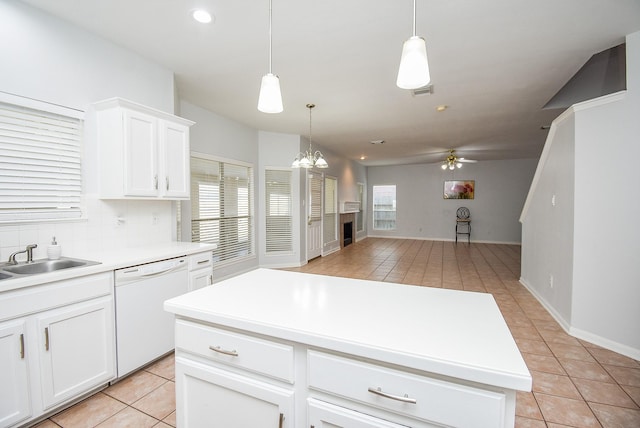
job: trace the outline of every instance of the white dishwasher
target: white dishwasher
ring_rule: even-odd
[[[165,300],[187,293],[189,280],[186,257],[176,258],[115,270],[115,279],[116,341],[117,345],[117,377],[120,378],[173,350],[175,345],[174,336],[174,315],[164,311],[163,306]]]

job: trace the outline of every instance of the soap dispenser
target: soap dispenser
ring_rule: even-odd
[[[47,251],[47,255],[49,260],[56,260],[60,258],[61,254],[61,247],[57,242],[55,236],[54,236],[50,245],[48,246]]]

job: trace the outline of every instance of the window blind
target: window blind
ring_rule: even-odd
[[[325,245],[338,239],[337,234],[337,179],[332,177],[325,177],[325,198],[324,211],[323,234],[323,241]]]
[[[218,248],[214,252],[214,263],[220,265],[244,259],[254,255],[253,220],[253,169],[249,166],[220,161],[204,157],[193,156],[191,160],[191,201],[192,207],[191,230],[193,242],[203,242],[216,244]]]
[[[81,151],[82,122],[79,118],[8,103],[0,102],[0,221],[40,220],[45,219],[78,218],[82,216],[81,207],[82,184]],[[56,105],[54,110],[65,110]],[[38,103],[29,99],[31,104]]]
[[[292,174],[290,170],[283,170],[265,169],[265,182],[266,238],[266,253],[293,252],[292,223],[292,219],[291,180]]]
[[[372,192],[373,196],[373,228],[376,230],[394,230],[396,227],[396,185],[383,185],[381,186],[373,186]]]

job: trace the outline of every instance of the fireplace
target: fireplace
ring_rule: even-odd
[[[356,236],[354,227],[355,223],[355,213],[340,213],[340,225],[339,229],[340,235],[340,247],[343,248],[348,245],[356,242]]]
[[[343,247],[345,247],[351,244],[352,243],[353,231],[353,222],[347,222],[343,223]]]

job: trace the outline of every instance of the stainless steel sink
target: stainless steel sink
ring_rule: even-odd
[[[64,257],[56,260],[49,260],[47,259],[37,260],[30,263],[22,263],[15,265],[3,265],[0,269],[6,272],[19,275],[32,275],[53,272],[64,269],[94,265],[100,263],[95,261],[67,258]],[[1,272],[0,275],[6,275]]]

